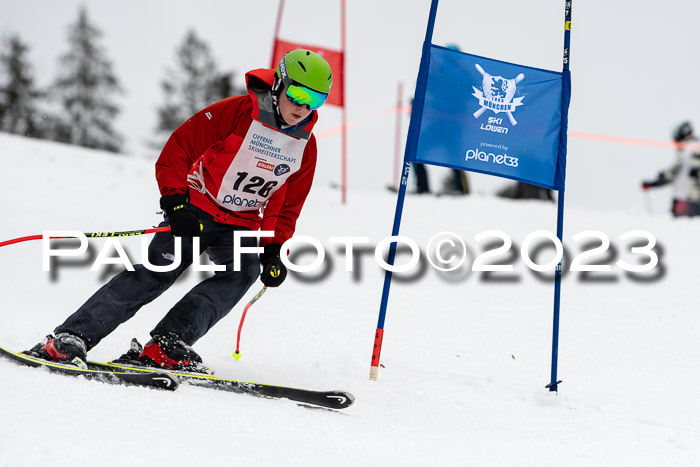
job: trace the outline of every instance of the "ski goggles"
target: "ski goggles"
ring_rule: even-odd
[[[308,105],[311,110],[316,110],[324,104],[329,94],[320,93],[303,86],[295,84],[291,84],[287,86],[286,94],[288,99],[295,104],[300,105]]]

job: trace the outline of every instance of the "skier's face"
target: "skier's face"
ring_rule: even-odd
[[[285,87],[280,94],[278,102],[280,113],[285,123],[292,126],[299,123],[309,116],[311,111],[308,105],[302,105],[296,104],[290,100],[287,96]]]

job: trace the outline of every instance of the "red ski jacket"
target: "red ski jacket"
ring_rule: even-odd
[[[317,155],[316,141],[311,131],[317,120],[317,112],[313,111],[308,120],[293,128],[282,130],[278,125],[272,105],[271,87],[274,79],[274,69],[258,69],[246,74],[248,95],[230,97],[208,106],[194,115],[173,132],[163,149],[156,163],[156,178],[162,196],[188,192],[191,204],[214,216],[217,222],[250,228],[275,231],[274,237],[263,237],[260,242],[261,246],[273,243],[282,244],[293,235],[296,222],[312,184]]]

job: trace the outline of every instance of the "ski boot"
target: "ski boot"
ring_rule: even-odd
[[[78,337],[68,333],[60,333],[55,336],[48,334],[45,339],[30,349],[21,353],[32,357],[62,364],[75,366],[87,370],[86,357],[87,350],[84,341]]]
[[[118,359],[112,363],[145,366],[170,370],[210,374],[214,374],[212,370],[203,365],[201,357],[177,335],[168,334],[166,335],[156,335],[143,347],[136,339],[132,339],[130,350]]]

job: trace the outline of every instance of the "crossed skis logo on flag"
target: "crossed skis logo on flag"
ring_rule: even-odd
[[[473,86],[474,93],[472,95],[478,99],[481,107],[473,114],[476,119],[483,114],[486,110],[490,110],[497,114],[501,112],[505,112],[513,126],[518,125],[512,113],[521,105],[523,97],[513,98],[517,89],[517,84],[524,79],[524,74],[520,73],[513,79],[507,79],[501,76],[494,76],[487,73],[484,70],[479,64],[475,64],[476,69],[482,74],[482,91]]]

